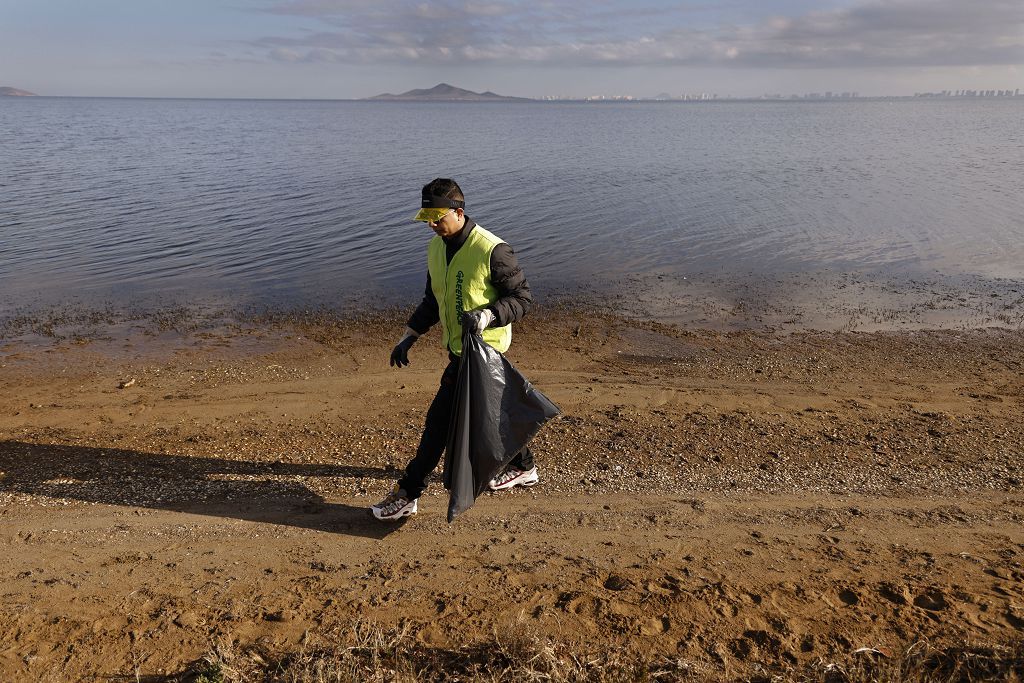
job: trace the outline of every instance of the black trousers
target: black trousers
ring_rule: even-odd
[[[447,444],[448,432],[455,397],[460,358],[450,355],[450,360],[441,377],[440,386],[427,412],[424,429],[416,454],[406,467],[405,475],[399,480],[399,486],[406,491],[410,499],[417,499],[427,487],[426,479],[437,466]],[[534,467],[533,456],[527,445],[511,461],[509,466],[528,471]]]

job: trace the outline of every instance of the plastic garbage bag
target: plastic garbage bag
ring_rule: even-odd
[[[559,409],[527,380],[504,356],[486,343],[479,334],[467,330],[464,337],[453,412],[449,429],[444,472],[444,485],[450,492],[447,522],[471,507],[478,495],[487,490],[489,483],[533,437],[545,422],[559,414]]]

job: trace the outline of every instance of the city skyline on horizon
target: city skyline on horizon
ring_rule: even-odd
[[[646,0],[641,4],[615,0],[553,4],[544,0],[441,0],[428,5],[410,0],[186,0],[174,4],[145,7],[122,0],[101,0],[86,7],[73,0],[53,0],[41,6],[17,0],[0,0],[0,24],[5,25],[5,40],[0,45],[1,85],[54,96],[189,97],[292,99],[358,99],[447,83],[479,93],[488,90],[513,97],[582,99],[600,93],[620,93],[647,99],[669,94],[714,92],[725,98],[752,99],[769,93],[856,92],[871,98],[950,90],[1012,90],[1024,87],[1024,4],[1010,0],[981,0],[966,7],[954,0],[776,0],[770,3],[741,0],[722,6],[690,1]]]

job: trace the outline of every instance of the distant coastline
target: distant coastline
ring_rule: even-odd
[[[488,91],[479,93],[441,84],[430,89],[409,91],[397,95],[389,93],[364,98],[336,98],[216,97],[105,95],[46,95],[45,99],[166,100],[285,102],[494,102],[548,104],[667,104],[706,105],[732,103],[822,103],[918,101],[922,100],[945,101],[1007,101],[1024,102],[1023,90],[958,91],[953,93],[915,93],[911,95],[864,95],[848,96],[811,93],[803,95],[719,96],[659,96],[651,97],[635,96],[601,95],[580,97],[562,96],[521,97],[505,96]],[[0,87],[0,97],[44,97],[39,94],[11,87]],[[437,91],[443,86],[448,90]]]
[[[386,93],[363,99],[371,101],[408,101],[483,102],[532,102],[537,101],[530,98],[513,97],[500,95],[489,91],[479,93],[453,86],[446,83],[440,83],[432,88],[426,89],[414,89],[397,95]]]

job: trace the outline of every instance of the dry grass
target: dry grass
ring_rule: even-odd
[[[976,681],[1002,681],[1008,683],[1018,683],[1024,679],[1024,640],[1002,645],[973,645],[939,648],[922,641],[910,645],[904,652],[891,656],[885,656],[876,651],[851,654],[844,663],[818,663],[813,674],[803,679],[817,683],[901,683],[910,681],[917,683],[968,683]]]
[[[278,655],[221,643],[185,673],[163,680],[185,683],[427,683],[439,682],[508,683],[618,683],[648,681],[747,681],[753,683],[797,682],[802,683],[972,683],[976,681],[1024,682],[1024,640],[1004,645],[969,646],[938,648],[921,641],[889,656],[878,651],[861,651],[847,655],[842,661],[818,661],[802,669],[783,670],[750,662],[733,662],[725,668],[719,663],[660,659],[648,661],[619,649],[585,656],[579,649],[536,637],[521,619],[497,631],[485,642],[455,649],[424,646],[411,636],[407,628],[387,629],[361,622],[341,637],[347,642],[308,639],[298,651]]]
[[[344,638],[344,644],[322,638],[308,639],[298,651],[277,656],[254,649],[241,649],[226,642],[219,643],[204,658],[180,676],[170,679],[187,683],[423,683],[427,682],[522,683],[628,682],[690,679],[705,680],[698,673],[711,674],[713,670],[680,661],[642,662],[620,652],[589,656],[579,655],[576,648],[542,639],[531,633],[524,621],[518,620],[494,632],[487,641],[459,648],[442,648],[423,645],[410,634],[407,628],[385,629],[373,624],[357,623]]]

